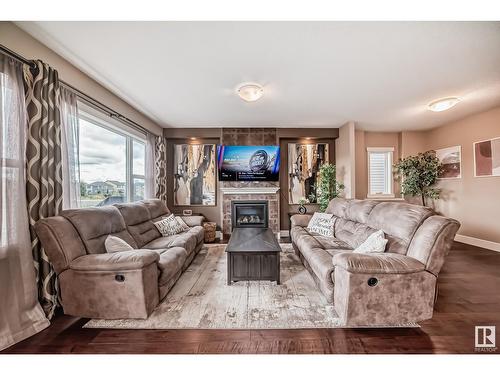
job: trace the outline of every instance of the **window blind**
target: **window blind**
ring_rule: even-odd
[[[377,194],[391,194],[390,183],[391,183],[390,178],[391,173],[390,172],[391,165],[389,152],[369,152],[369,175],[370,179],[369,184],[369,193],[374,195]]]

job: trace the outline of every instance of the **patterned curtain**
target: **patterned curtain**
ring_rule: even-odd
[[[154,176],[155,184],[155,196],[160,199],[166,202],[167,201],[166,170],[166,139],[162,136],[157,136],[155,143],[155,172]]]
[[[58,284],[56,275],[40,243],[34,230],[34,225],[39,219],[57,215],[61,211],[63,198],[60,102],[60,89],[57,71],[40,61],[36,61],[37,69],[31,69],[25,66],[24,72],[26,97],[28,132],[26,152],[27,162],[26,189],[31,242],[31,248],[35,264],[40,304],[48,318],[51,319],[58,304]]]

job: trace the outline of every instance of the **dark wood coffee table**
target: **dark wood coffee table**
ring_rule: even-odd
[[[227,282],[230,286],[232,281],[251,280],[265,280],[276,281],[279,286],[280,282],[280,256],[281,248],[272,230],[267,228],[235,228],[232,233],[228,244],[225,251],[227,252]]]

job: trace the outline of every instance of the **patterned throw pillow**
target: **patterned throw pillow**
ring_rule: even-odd
[[[352,252],[355,253],[360,253],[364,254],[375,253],[381,253],[385,251],[385,248],[388,241],[385,237],[384,231],[380,230],[374,233],[373,233],[359,246]]]
[[[315,212],[309,223],[307,228],[310,232],[317,233],[324,236],[333,237],[334,235],[334,226],[336,218],[331,214]]]
[[[108,236],[105,241],[105,248],[107,253],[111,253],[130,250],[133,250],[133,247],[131,246],[126,242],[120,238],[115,236],[108,235]]]
[[[181,226],[182,226],[183,230],[184,231],[188,231],[190,228],[181,217],[176,216],[176,219]]]
[[[154,223],[158,230],[164,237],[174,235],[183,232],[183,228],[179,223],[176,218],[173,214],[172,214],[167,217],[166,217],[159,221],[155,222]]]

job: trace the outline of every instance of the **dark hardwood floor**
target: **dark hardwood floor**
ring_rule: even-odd
[[[439,295],[433,319],[421,323],[421,328],[359,329],[309,329],[287,330],[131,330],[85,329],[81,328],[87,320],[61,315],[55,318],[51,326],[42,332],[4,351],[3,353],[200,353],[426,353],[474,353],[474,326],[479,325],[500,325],[500,253],[462,244],[456,242],[439,277]]]

